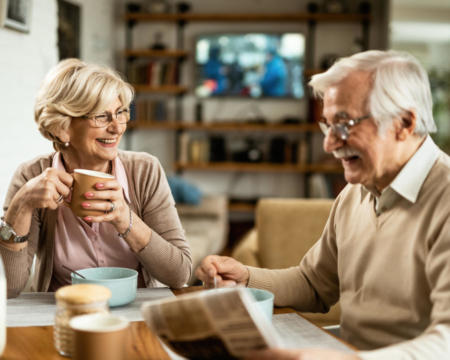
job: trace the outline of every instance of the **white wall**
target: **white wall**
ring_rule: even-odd
[[[2,113],[0,120],[0,204],[3,204],[9,182],[12,174],[20,163],[40,154],[52,151],[51,143],[40,135],[34,122],[33,111],[35,95],[43,78],[49,69],[58,62],[57,39],[57,0],[33,0],[31,27],[30,33],[23,33],[0,27],[0,106]],[[113,0],[73,0],[72,3],[81,5],[81,58],[88,62],[94,62],[114,66],[114,47],[115,39],[114,26],[115,22],[114,13],[115,4]]]
[[[114,28],[115,23],[114,12],[115,5],[114,0],[70,0],[71,2],[80,6],[81,10],[81,59],[85,61],[106,65],[114,67],[115,64],[114,57],[115,35]]]
[[[40,135],[33,119],[33,107],[35,95],[42,79],[45,74],[57,61],[57,11],[56,0],[35,0],[32,7],[31,28],[29,33],[23,33],[0,27],[0,106],[1,110],[0,125],[0,201],[2,205],[11,176],[20,163],[37,155],[51,150],[51,144]]]

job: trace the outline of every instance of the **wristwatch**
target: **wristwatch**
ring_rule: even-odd
[[[6,223],[2,218],[0,221],[0,240],[10,243],[22,243],[28,240],[28,235],[22,236],[18,236],[12,227]]]

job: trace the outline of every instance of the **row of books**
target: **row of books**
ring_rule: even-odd
[[[139,99],[139,98],[134,101],[132,114],[131,118],[140,122],[145,121],[154,121],[159,122],[167,120],[167,105],[166,101],[161,100],[149,99]]]
[[[308,163],[309,152],[307,143],[305,139],[285,141],[282,147],[273,147],[273,141],[260,148],[256,147],[249,147],[244,149],[234,150],[232,144],[227,141],[218,142],[216,137],[197,137],[188,132],[183,132],[179,138],[179,161],[182,163],[197,163],[220,162],[226,162],[230,161],[237,162],[249,162],[256,163],[261,162],[285,164],[304,164]]]
[[[157,61],[151,61],[144,63],[133,63],[130,67],[128,77],[129,82],[137,84],[146,85],[156,87],[164,85],[174,85],[178,83],[178,63],[173,60],[159,60]]]

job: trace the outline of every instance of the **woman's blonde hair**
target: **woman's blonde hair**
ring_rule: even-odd
[[[128,107],[132,100],[134,95],[133,87],[123,80],[119,74],[110,68],[98,65],[85,63],[77,59],[73,58],[61,61],[47,74],[38,92],[34,110],[35,120],[42,135],[53,142],[55,150],[61,150],[62,146],[61,140],[57,136],[58,130],[67,130],[73,118],[101,112],[118,98],[124,106]]]

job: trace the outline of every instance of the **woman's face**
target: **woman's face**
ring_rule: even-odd
[[[94,170],[104,171],[108,170],[109,162],[117,156],[118,148],[121,138],[126,129],[127,124],[121,124],[115,119],[106,126],[99,128],[91,126],[93,122],[91,119],[77,118],[73,118],[69,129],[70,145],[68,152],[68,159],[65,159],[71,168],[77,167],[86,168]],[[123,106],[118,97],[109,107],[102,112],[107,112],[114,114]]]

